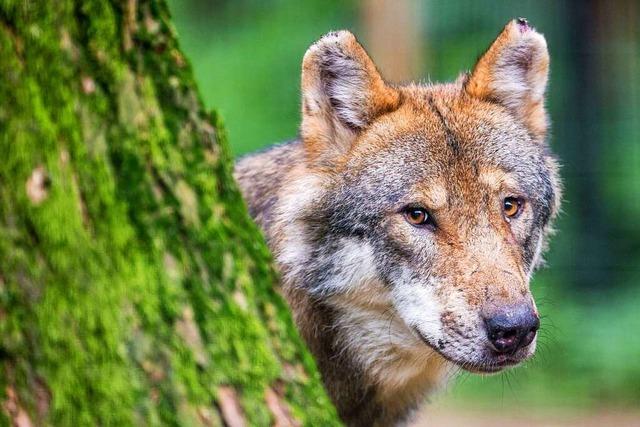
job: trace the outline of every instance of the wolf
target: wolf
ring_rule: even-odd
[[[234,173],[250,213],[263,230],[281,276],[282,291],[290,304],[297,326],[316,359],[323,381],[343,421],[352,426],[383,426],[407,424],[428,395],[460,369],[478,373],[494,373],[523,362],[534,354],[540,318],[528,285],[540,259],[562,196],[557,162],[547,143],[549,121],[543,106],[550,62],[545,39],[524,18],[510,21],[471,70],[450,84],[387,84],[357,39],[348,31],[329,32],[309,48],[302,61],[302,120],[298,139],[243,158],[236,165]]]

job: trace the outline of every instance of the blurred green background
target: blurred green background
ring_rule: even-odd
[[[610,408],[628,410],[640,407],[640,128],[640,4],[636,0],[600,1],[449,1],[373,0],[351,1],[319,0],[174,0],[170,2],[182,47],[191,60],[206,105],[219,110],[225,119],[233,151],[238,155],[295,137],[299,120],[299,79],[301,59],[307,47],[326,31],[345,28],[355,32],[386,75],[394,80],[413,79],[437,81],[454,80],[460,71],[468,70],[509,18],[524,16],[547,37],[552,60],[548,105],[553,124],[551,145],[562,161],[566,197],[547,259],[549,265],[535,276],[532,286],[544,318],[537,356],[524,367],[493,377],[464,376],[446,392],[434,398],[437,404],[517,410],[535,408],[548,410]]]

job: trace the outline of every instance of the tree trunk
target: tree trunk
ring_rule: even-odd
[[[261,425],[336,425],[336,414],[322,388],[314,363],[296,332],[285,303],[273,287],[274,277],[262,236],[249,219],[231,176],[232,163],[218,116],[204,111],[188,64],[178,48],[165,3],[155,0],[101,1],[32,1],[4,0],[0,2],[0,382],[1,422],[5,425]]]
[[[360,5],[361,9],[361,17],[367,47],[384,77],[393,82],[404,82],[423,78],[424,37],[422,29],[422,11],[426,4],[419,0],[363,0]]]

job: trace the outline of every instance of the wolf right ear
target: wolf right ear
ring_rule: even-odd
[[[467,93],[478,98],[498,103],[506,107],[520,119],[538,139],[544,139],[547,127],[547,119],[544,107],[544,99],[549,67],[549,56],[544,36],[534,30],[523,17],[509,22],[490,47],[479,59],[464,86]]]
[[[386,84],[362,46],[358,42],[353,34],[347,31],[340,31],[327,34],[309,48],[304,57],[302,67],[302,116],[301,135],[308,150],[313,157],[327,160],[346,151],[359,133],[377,117],[398,107],[400,97],[398,92]]]

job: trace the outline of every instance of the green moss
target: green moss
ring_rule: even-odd
[[[0,111],[0,258],[0,351],[3,367],[0,378],[1,391],[16,390],[18,403],[38,425],[180,425],[221,424],[216,404],[218,386],[225,384],[236,388],[247,419],[257,425],[269,425],[272,419],[264,400],[265,389],[281,383],[283,398],[305,425],[336,425],[336,414],[323,391],[314,364],[294,328],[286,305],[272,286],[275,282],[269,255],[256,227],[251,222],[231,176],[232,161],[218,115],[204,111],[188,64],[179,52],[163,1],[113,2],[42,2],[29,8],[5,0],[0,3],[0,96],[3,101]],[[46,195],[40,202],[28,195],[29,179],[38,167],[47,177],[37,190]],[[138,4],[132,16],[124,4]]]

